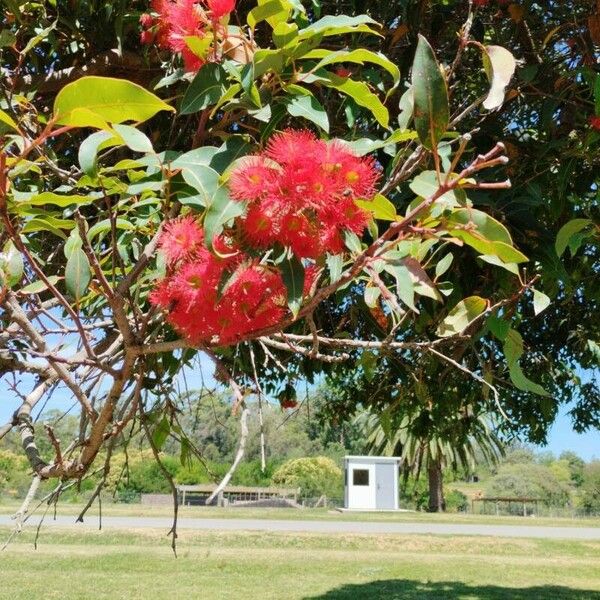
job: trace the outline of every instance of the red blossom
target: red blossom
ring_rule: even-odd
[[[320,272],[313,262],[321,259],[326,253],[337,254],[344,251],[344,234],[349,231],[361,236],[371,216],[356,204],[357,199],[369,199],[374,195],[379,174],[372,159],[356,156],[341,142],[325,142],[306,130],[288,130],[274,136],[263,153],[242,160],[233,171],[229,180],[230,193],[235,200],[248,202],[247,212],[231,231],[212,240],[213,252],[209,252],[204,243],[204,233],[192,215],[167,223],[158,245],[166,255],[169,274],[151,293],[149,301],[167,311],[167,320],[195,346],[203,343],[230,344],[246,339],[251,333],[280,324],[287,314],[287,294],[281,273],[276,267],[261,263],[255,252],[279,245],[289,248],[305,265],[304,295],[310,294]]]
[[[187,339],[196,346],[205,343],[229,344],[244,339],[252,332],[278,324],[287,315],[286,290],[280,273],[277,269],[259,264],[257,260],[251,260],[240,251],[232,241],[220,235],[213,242],[213,247],[219,251],[219,257],[208,251],[203,245],[195,244],[181,259],[174,263],[172,272],[156,286],[150,295],[150,302],[167,312],[167,320]],[[186,217],[165,228],[160,244],[162,248],[172,248],[174,231],[181,231],[190,223],[203,234],[191,217]],[[179,250],[180,244],[174,247]]]
[[[276,174],[273,167],[263,157],[247,157],[239,167],[234,170],[229,181],[229,188],[232,196],[237,199],[242,200],[255,200],[267,193],[275,180]]]
[[[210,10],[212,18],[216,20],[220,19],[225,16],[231,13],[235,8],[236,0],[205,0],[206,4]]]
[[[352,71],[345,67],[341,66],[335,70],[335,74],[340,77],[346,78],[350,77],[353,73]]]
[[[206,34],[204,30],[207,24],[207,18],[201,6],[194,0],[153,0],[152,5],[153,12],[157,14],[156,18],[151,17],[152,23],[147,19],[148,15],[142,15],[145,21],[139,20],[144,27],[154,26],[155,32],[155,41],[160,47],[181,53],[183,58],[186,71],[196,71],[205,63],[188,48],[185,38],[193,36],[203,38]],[[144,39],[149,40],[149,36],[145,35]]]
[[[155,36],[153,32],[149,30],[145,30],[140,33],[140,43],[143,45],[149,45],[153,43],[154,41]]]
[[[155,20],[153,16],[147,13],[145,13],[140,16],[139,21],[142,27],[146,29],[151,27],[155,24]]]
[[[345,145],[337,141],[326,143],[307,130],[287,130],[272,137],[263,153],[247,159],[232,173],[229,184],[232,197],[237,200],[249,202],[248,213],[241,223],[246,242],[255,247],[264,248],[277,242],[291,249],[297,257],[315,259],[327,253],[343,252],[343,231],[352,231],[360,236],[369,222],[369,215],[355,204],[355,199],[368,199],[373,198],[379,175],[372,158],[356,157]]]
[[[169,264],[174,263],[188,256],[203,243],[203,232],[198,225],[196,219],[192,216],[189,216],[168,222],[165,226],[159,243],[159,247],[164,253]]]
[[[589,123],[592,128],[598,131],[600,131],[600,115],[594,115],[589,118]]]

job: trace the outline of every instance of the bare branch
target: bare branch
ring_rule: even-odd
[[[237,452],[233,462],[230,468],[222,480],[206,500],[206,504],[212,504],[215,499],[228,484],[244,455],[246,442],[248,435],[248,428],[247,421],[249,412],[248,408],[244,406],[241,414],[240,421],[241,434]]]

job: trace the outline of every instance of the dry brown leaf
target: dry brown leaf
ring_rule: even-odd
[[[525,13],[525,10],[523,6],[516,4],[510,4],[507,9],[509,13],[512,20],[518,23],[522,21]]]
[[[595,44],[600,44],[600,6],[599,8],[599,13],[595,15],[591,15],[588,19],[588,29],[591,37]]]
[[[398,26],[393,32],[392,38],[390,44],[391,47],[395,46],[404,36],[406,36],[409,31],[409,29],[407,25],[403,23]]]

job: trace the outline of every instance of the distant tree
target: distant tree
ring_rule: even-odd
[[[600,460],[596,460],[584,466],[583,473],[583,479],[581,489],[581,501],[583,508],[584,508],[595,513],[600,513]]]
[[[578,488],[583,482],[583,475],[586,462],[573,451],[563,451],[559,458],[568,462],[572,482]]]
[[[474,416],[467,414],[448,415],[437,420],[426,407],[417,408],[410,412],[401,405],[397,405],[394,412],[389,411],[380,415],[361,413],[358,418],[362,425],[369,445],[375,451],[383,454],[401,456],[405,475],[412,474],[417,480],[423,470],[427,475],[429,499],[428,508],[429,512],[437,512],[446,510],[443,482],[444,468],[455,472],[461,469],[469,473],[474,470],[476,457],[481,455],[487,463],[495,464],[503,453],[502,444],[491,428],[488,419],[485,415]]]

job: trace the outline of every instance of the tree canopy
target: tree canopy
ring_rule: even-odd
[[[0,436],[17,427],[36,478],[85,478],[102,450],[108,475],[112,450],[138,425],[148,435],[156,458],[170,432],[179,437],[183,455],[193,453],[172,401],[172,387],[182,371],[206,355],[213,361],[218,379],[231,386],[242,432],[233,467],[241,461],[247,439],[247,395],[277,397],[284,408],[295,406],[297,381],[326,375],[356,382],[356,394],[331,406],[341,420],[360,404],[382,412],[402,398],[442,405],[449,392],[458,412],[496,413],[499,429],[542,441],[561,404],[569,405],[575,428],[597,427],[600,422],[598,319],[598,195],[600,130],[599,19],[596,2],[400,1],[380,3],[283,0],[157,0],[153,2],[4,1],[0,40],[3,80],[0,104],[0,369],[20,405]],[[32,417],[58,385],[69,390],[82,412],[78,439],[59,441],[52,429],[34,431]],[[55,452],[51,462],[41,459],[35,439],[45,434]],[[29,391],[20,382],[26,374],[36,377]],[[436,406],[429,413],[451,418]]]

